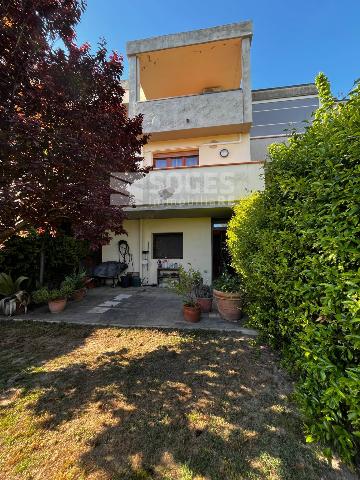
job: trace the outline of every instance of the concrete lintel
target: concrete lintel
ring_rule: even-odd
[[[198,44],[243,37],[252,37],[252,22],[250,21],[241,22],[209,28],[154,37],[146,39],[136,40],[127,42],[126,48],[128,56],[154,51],[181,47]]]
[[[315,83],[310,83],[308,84],[304,84],[288,86],[282,86],[264,89],[258,89],[252,91],[252,101],[263,101],[277,99],[289,98],[293,98],[299,96],[317,96],[318,92]]]
[[[234,203],[217,204],[205,205],[201,204],[191,205],[187,204],[181,205],[167,204],[156,206],[148,206],[128,207],[123,210],[127,219],[164,218],[185,218],[208,217],[230,217],[232,213]]]

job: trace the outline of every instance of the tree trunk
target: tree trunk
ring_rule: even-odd
[[[45,261],[45,236],[44,236],[41,247],[40,256],[40,266],[39,281],[40,287],[43,286],[44,280]]]

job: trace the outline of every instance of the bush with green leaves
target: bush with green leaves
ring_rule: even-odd
[[[49,289],[46,287],[37,290],[32,293],[32,298],[35,303],[45,303],[51,301],[59,300],[67,298],[72,294],[74,290],[68,285],[65,285],[58,289]]]
[[[0,249],[0,271],[10,274],[13,278],[22,275],[29,277],[29,285],[35,289],[39,279],[40,263],[40,254],[42,246],[44,247],[45,257],[45,268],[44,283],[55,287],[59,286],[65,276],[71,274],[74,270],[79,268],[79,263],[89,254],[89,249],[88,242],[81,241],[66,235],[59,235],[55,237],[48,235],[39,235],[35,230],[28,232],[28,236],[13,235],[10,239],[5,242],[4,247]]]
[[[336,450],[347,461],[353,461],[359,448],[360,431],[360,84],[356,84],[347,102],[335,103],[326,77],[321,73],[316,80],[322,105],[303,135],[293,134],[287,144],[274,144],[269,148],[270,160],[265,167],[265,191],[251,196],[237,205],[227,233],[233,266],[244,279],[248,300],[249,319],[273,344],[282,349],[284,358],[298,376],[296,397],[307,420],[307,441],[320,441]]]
[[[86,273],[86,272],[82,270],[78,272],[74,272],[71,274],[66,276],[61,285],[63,287],[68,287],[74,291],[80,290],[81,289],[85,287]]]
[[[240,276],[231,274],[226,270],[213,282],[213,287],[217,290],[222,292],[231,293],[243,293],[244,289],[243,282]]]
[[[202,284],[202,277],[200,272],[196,270],[190,265],[187,271],[183,266],[179,267],[179,281],[173,281],[170,288],[171,290],[182,298],[184,305],[189,306],[196,306],[196,291],[200,284]]]
[[[28,281],[28,277],[24,276],[21,276],[14,280],[13,280],[11,276],[3,272],[1,273],[0,274],[0,296],[5,296],[5,297],[14,295],[15,294],[19,291],[20,291],[25,281]]]

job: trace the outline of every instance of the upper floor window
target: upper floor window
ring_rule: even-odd
[[[180,167],[190,167],[199,165],[199,153],[197,149],[193,151],[171,152],[154,154],[153,159],[153,165],[155,169],[177,168]]]

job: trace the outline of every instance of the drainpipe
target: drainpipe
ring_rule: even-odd
[[[143,246],[143,230],[142,232],[143,224],[143,220],[141,219],[139,219],[139,276],[142,281],[143,273],[143,269],[142,260],[143,254],[142,256]]]

